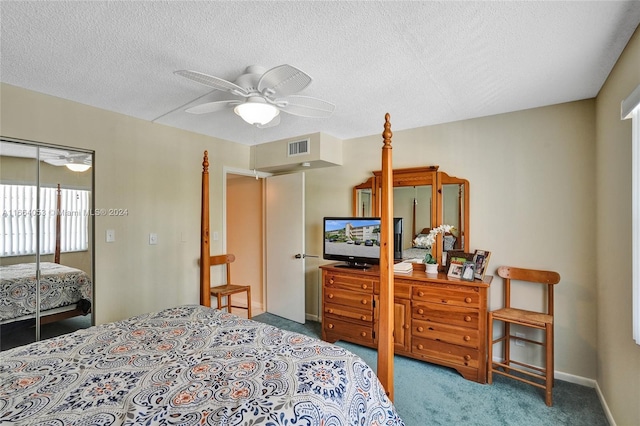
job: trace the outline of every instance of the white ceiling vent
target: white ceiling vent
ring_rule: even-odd
[[[310,153],[310,139],[307,138],[303,140],[297,141],[288,142],[288,157],[300,155],[305,155]]]

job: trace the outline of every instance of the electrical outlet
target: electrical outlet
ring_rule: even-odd
[[[517,339],[515,341],[515,345],[518,346],[525,346],[525,341]],[[522,338],[526,338],[526,335],[523,333],[515,333],[516,337]]]
[[[106,230],[106,234],[105,238],[107,243],[111,243],[115,241],[115,230]]]
[[[156,233],[150,233],[149,236],[149,244],[152,245],[156,245],[158,241],[158,237]]]

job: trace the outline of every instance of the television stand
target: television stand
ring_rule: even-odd
[[[346,268],[364,270],[371,269],[372,265],[366,263],[350,262],[345,262],[345,263],[333,265],[336,267],[341,268]]]

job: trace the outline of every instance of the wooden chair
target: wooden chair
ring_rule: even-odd
[[[235,261],[235,256],[232,254],[221,254],[223,255],[211,256],[210,259],[210,266],[226,264],[226,284],[224,285],[210,287],[210,294],[217,296],[217,305],[218,309],[227,308],[228,312],[231,313],[232,307],[246,309],[247,311],[248,318],[251,319],[251,287],[248,285],[239,285],[231,284],[230,268],[230,264]],[[231,295],[246,292],[247,302],[247,307],[242,306],[232,305],[231,300]],[[226,296],[226,304],[222,305],[222,298]]]
[[[526,269],[504,266],[498,268],[498,275],[503,278],[505,283],[504,292],[505,300],[503,308],[488,313],[488,384],[492,383],[494,372],[545,390],[545,402],[547,406],[552,406],[552,390],[554,377],[554,335],[553,328],[554,300],[553,295],[554,287],[560,280],[560,276],[557,272]],[[538,312],[511,307],[511,280],[542,284],[547,286],[546,297],[547,307],[546,312]],[[538,345],[545,348],[544,355],[544,367],[534,366],[530,364],[513,360],[511,356],[510,343],[512,339],[517,339],[523,342]],[[544,330],[544,339],[534,339],[511,335],[511,324],[537,329]],[[493,344],[503,342],[503,362],[497,362],[493,360]],[[504,322],[504,335],[494,340],[493,335],[493,320]],[[513,367],[513,364],[524,368]]]

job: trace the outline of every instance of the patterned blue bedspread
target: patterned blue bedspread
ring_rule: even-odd
[[[35,316],[36,308],[36,263],[24,263],[0,267],[0,322],[9,322],[15,319],[22,319]],[[92,300],[92,282],[88,274],[81,270],[50,262],[41,262],[40,267],[41,272],[40,283],[40,311],[76,304],[81,298]]]
[[[403,425],[374,372],[357,356],[342,348],[319,340],[201,306],[183,306],[86,329],[0,353],[0,423],[52,425],[366,425]]]

